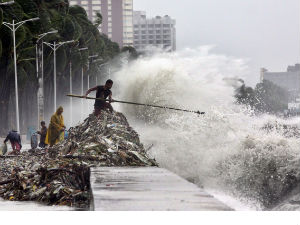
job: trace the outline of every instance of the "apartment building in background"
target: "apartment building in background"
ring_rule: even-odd
[[[146,12],[140,11],[134,11],[133,14],[134,36],[134,46],[138,52],[142,52],[146,51],[148,47],[154,46],[163,49],[167,51],[176,51],[176,31],[175,24],[176,26],[176,21],[170,17],[171,16],[166,15],[162,17],[157,15],[155,18],[146,18]]]
[[[102,23],[99,28],[100,32],[105,34],[113,41],[119,43],[120,47],[127,46],[133,46],[133,0],[74,0],[70,0],[70,5],[79,5],[83,7],[86,11],[89,19],[94,22],[96,18],[96,12],[100,12],[102,16]]]
[[[289,95],[291,99],[295,99],[299,97],[300,89],[300,64],[296,64],[293,66],[288,66],[286,72],[270,72],[266,69],[262,67],[260,77],[261,83],[263,80],[267,80],[272,82],[278,86],[282,87],[283,88],[289,92]]]

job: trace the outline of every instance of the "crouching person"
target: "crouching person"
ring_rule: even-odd
[[[22,149],[21,138],[20,134],[17,131],[13,130],[12,131],[11,130],[4,141],[5,144],[8,140],[9,140],[11,144],[13,151],[9,154],[13,154],[17,155],[20,154],[20,150]]]

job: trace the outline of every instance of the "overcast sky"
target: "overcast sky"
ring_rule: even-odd
[[[247,80],[251,86],[259,81],[259,71],[262,66],[272,71],[285,71],[287,66],[300,62],[300,0],[134,0],[134,10],[142,10],[147,12],[147,16],[168,15],[176,19],[177,37],[177,47],[179,50],[186,47],[196,47],[202,45],[216,45],[214,52],[245,59],[249,59],[250,74]]]

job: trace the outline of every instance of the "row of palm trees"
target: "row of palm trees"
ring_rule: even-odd
[[[72,72],[73,88],[74,92],[80,93],[81,83],[81,72],[83,67],[86,83],[89,56],[94,55],[98,55],[98,60],[89,66],[89,74],[100,74],[100,65],[116,56],[120,51],[118,44],[111,41],[104,35],[99,32],[98,27],[102,22],[101,14],[97,13],[98,18],[94,25],[88,18],[85,10],[79,6],[70,6],[68,0],[15,0],[14,4],[6,5],[0,5],[0,126],[0,135],[4,134],[15,126],[15,97],[14,90],[15,86],[14,71],[13,39],[12,32],[3,25],[3,22],[21,21],[32,18],[39,17],[39,21],[28,22],[18,29],[16,35],[18,82],[21,132],[26,132],[27,126],[37,125],[37,95],[39,84],[36,74],[36,52],[35,45],[38,38],[39,34],[55,30],[59,32],[45,36],[43,40],[50,43],[74,40],[71,44],[61,46],[57,52],[57,93],[58,105],[67,101],[65,96],[69,91],[69,80],[70,62],[72,62]],[[44,87],[45,117],[48,118],[53,112],[53,106],[54,102],[53,91],[54,84],[53,79],[53,50],[44,46]],[[78,51],[83,47],[88,48],[86,51]]]

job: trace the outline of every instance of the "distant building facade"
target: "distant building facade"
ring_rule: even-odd
[[[147,18],[145,12],[141,11],[134,11],[133,17],[134,31],[134,46],[138,52],[144,52],[147,48],[152,46],[164,49],[168,51],[176,51],[176,31],[175,24],[176,26],[176,21],[167,15],[163,17],[157,16],[154,18]]]
[[[89,19],[94,22],[96,18],[96,12],[100,12],[102,16],[102,23],[99,29],[102,33],[106,34],[111,40],[118,43],[120,47],[127,46],[133,46],[133,0],[84,0],[86,1],[78,0],[70,0],[70,5],[79,5],[83,7],[86,11]]]
[[[299,96],[300,88],[300,64],[296,64],[293,66],[288,66],[287,71],[285,72],[270,72],[266,69],[262,67],[261,72],[260,78],[261,82],[264,80],[268,80],[281,87],[288,91],[291,98],[295,99]]]

